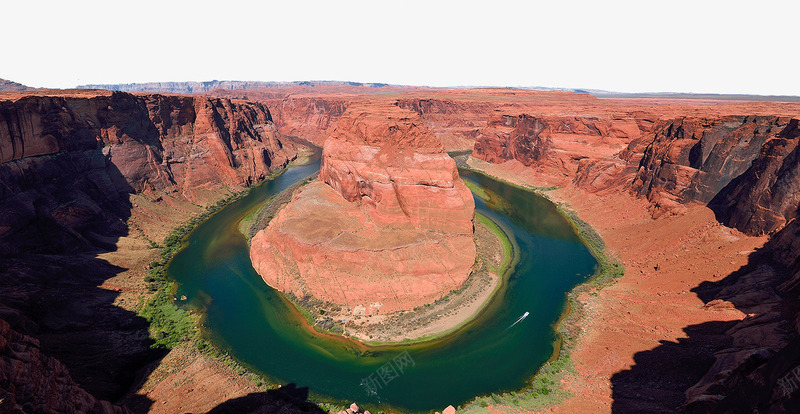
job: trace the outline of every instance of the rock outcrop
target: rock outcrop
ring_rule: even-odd
[[[747,170],[733,180],[720,191],[709,204],[723,223],[751,234],[768,234],[781,229],[789,222],[797,218],[800,211],[800,148],[797,143],[800,138],[799,119],[782,119],[774,120],[776,124],[769,139],[760,149],[757,156]]]
[[[469,275],[476,253],[473,237],[474,203],[470,192],[459,178],[454,161],[445,154],[441,145],[416,114],[390,105],[367,105],[348,108],[331,137],[325,141],[320,179],[306,186],[251,242],[251,256],[255,268],[269,285],[299,297],[308,296],[348,307],[356,314],[405,310],[431,302],[462,285]]]
[[[335,132],[325,143],[319,178],[349,202],[361,202],[372,206],[382,220],[409,220],[415,227],[426,230],[458,234],[471,234],[474,205],[471,194],[460,180],[454,161],[444,153],[442,146],[424,124],[414,114],[388,106],[368,106],[354,109],[341,120]]]

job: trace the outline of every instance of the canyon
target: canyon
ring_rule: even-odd
[[[271,245],[293,263],[335,252],[342,256],[327,266],[365,258],[345,258],[355,242],[302,254],[330,234],[278,243],[279,232],[297,231],[302,213],[326,222],[329,211],[355,221],[399,224],[404,238],[423,229],[451,234],[431,243],[471,239],[471,199],[442,151],[469,151],[470,167],[542,192],[555,202],[565,203],[596,230],[627,271],[612,285],[576,293],[578,339],[569,347],[575,372],[564,377],[563,386],[574,395],[552,409],[557,412],[650,411],[724,412],[743,408],[794,411],[799,405],[789,378],[800,361],[797,302],[800,261],[798,242],[800,104],[736,100],[644,98],[598,98],[583,94],[506,89],[388,90],[379,95],[371,88],[315,90],[313,86],[291,85],[277,88],[209,90],[190,96],[100,91],[24,91],[0,93],[0,272],[3,276],[0,299],[0,352],[2,405],[26,412],[42,404],[98,412],[208,410],[223,401],[257,390],[205,357],[178,350],[167,355],[151,349],[146,321],[134,314],[138,297],[148,292],[143,280],[147,265],[156,254],[148,242],[161,243],[171,229],[226,195],[255,183],[296,157],[300,147],[291,134],[323,146],[325,155],[320,180],[306,186],[253,242],[253,246]],[[406,191],[432,191],[449,190],[458,217],[446,220],[429,205],[404,203],[425,197],[405,197]],[[351,286],[344,291],[325,288],[317,294],[331,301],[345,298],[349,307],[377,302],[374,291],[358,292]],[[369,160],[382,156],[404,165],[414,160],[421,170],[434,170],[422,187],[417,171],[377,171]],[[177,379],[214,390],[201,397],[170,398]],[[452,247],[437,255],[455,259],[450,266],[464,276],[475,250],[455,257]],[[274,269],[255,247],[253,266]],[[384,300],[387,309],[419,303]],[[204,384],[201,376],[216,377],[214,385]],[[458,286],[458,279],[436,291]],[[396,125],[373,119],[395,119]]]

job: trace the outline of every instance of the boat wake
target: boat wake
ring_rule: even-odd
[[[507,328],[506,329],[506,330],[510,329],[517,324],[522,321],[529,316],[529,312],[526,311],[523,315],[519,318]]]

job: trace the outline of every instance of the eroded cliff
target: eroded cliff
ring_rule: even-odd
[[[469,102],[452,99],[420,98],[402,98],[397,101],[397,106],[417,112],[429,128],[437,137],[446,151],[461,151],[473,149],[476,136],[479,131],[486,127],[488,117],[493,108],[492,104],[488,102]]]
[[[695,201],[707,204],[715,211],[722,222],[750,234],[762,234],[777,231],[796,216],[800,200],[800,178],[796,177],[798,162],[795,151],[799,134],[797,119],[774,116],[725,116],[714,118],[699,118],[691,117],[661,122],[656,128],[653,136],[647,138],[648,142],[632,185],[633,189],[663,207]]]

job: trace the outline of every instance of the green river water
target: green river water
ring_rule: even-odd
[[[284,297],[264,283],[251,267],[246,240],[238,230],[239,221],[275,194],[318,171],[319,160],[308,165],[291,167],[280,176],[253,189],[248,195],[225,207],[197,227],[185,240],[185,246],[170,263],[167,275],[178,283],[177,297],[188,296],[180,305],[198,310],[203,316],[203,334],[243,364],[274,382],[308,387],[314,399],[358,403],[371,409],[389,407],[400,411],[425,412],[462,404],[479,395],[522,389],[552,353],[555,338],[554,325],[564,308],[566,293],[593,273],[596,261],[569,224],[550,202],[532,193],[476,173],[460,170],[462,177],[477,184],[492,197],[487,201],[476,196],[476,209],[500,225],[515,241],[519,261],[488,307],[473,321],[451,335],[431,342],[401,346],[367,347],[346,339],[319,334],[309,329],[305,321]],[[511,327],[527,311],[528,317]]]

